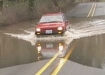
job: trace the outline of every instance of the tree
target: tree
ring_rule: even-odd
[[[52,0],[52,1],[54,5],[54,7],[55,5],[59,12],[60,10],[61,12],[61,9],[58,3],[58,0]]]
[[[57,0],[52,0],[53,4],[57,7],[59,7]]]
[[[75,2],[75,0],[70,0],[70,4],[71,3]]]
[[[3,1],[0,1],[0,12],[3,8]]]
[[[33,19],[33,15],[34,11],[33,13],[34,9],[34,0],[28,0],[28,16],[30,20]]]
[[[13,0],[7,0],[10,1],[15,1]]]
[[[29,0],[29,9],[31,12],[34,8],[34,0]]]

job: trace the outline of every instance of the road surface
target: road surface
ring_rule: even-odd
[[[105,44],[104,40],[105,36],[105,9],[105,2],[96,2],[92,3],[81,3],[76,6],[70,10],[67,11],[66,14],[68,17],[71,23],[71,29],[68,30],[70,31],[65,32],[64,36],[55,36],[43,37],[37,38],[34,34],[34,22],[28,22],[21,24],[15,26],[2,28],[0,31],[0,75],[105,75]]]

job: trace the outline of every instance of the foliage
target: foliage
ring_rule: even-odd
[[[2,0],[4,1],[3,4],[4,2],[3,7],[3,9],[0,13],[0,25],[7,25],[11,24],[25,21],[29,20],[36,19],[40,18],[41,15],[46,13],[57,12],[59,11],[56,4],[53,3],[52,0],[4,0],[6,1]],[[59,1],[57,0],[58,5],[59,6],[62,8],[68,4],[70,3],[68,2],[63,0],[59,0]]]

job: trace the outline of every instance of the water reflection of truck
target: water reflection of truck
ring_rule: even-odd
[[[69,44],[66,44],[64,40],[60,41],[52,41],[54,42],[46,41],[38,41],[36,44],[36,48],[38,52],[38,56],[39,54],[38,59],[38,60],[41,59],[51,58],[52,57],[58,52],[60,54],[57,56],[62,57],[64,57],[66,54],[67,53]]]

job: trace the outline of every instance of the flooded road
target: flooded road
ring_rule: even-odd
[[[16,38],[11,38],[11,37],[6,35],[2,33],[0,33],[0,37],[1,35],[0,40],[0,68],[11,66],[22,64],[33,62],[37,61],[37,52],[33,46],[30,45],[32,44],[25,42],[27,41],[20,40]]]
[[[54,74],[61,75],[68,75],[69,73],[72,75],[104,75],[105,73],[105,39],[104,41],[105,35],[105,17],[103,16],[96,16],[96,14],[95,12],[95,17],[92,18],[92,17],[87,18],[83,17],[84,16],[86,16],[87,13],[84,11],[85,12],[80,12],[82,17],[71,17],[70,20],[71,24],[71,28],[62,35],[64,36],[60,36],[54,35],[37,37],[34,33],[34,29],[35,25],[34,21],[30,22],[22,23],[9,27],[1,28],[0,33],[0,73],[3,75],[7,75],[9,70],[10,75],[19,75],[17,74],[24,75],[39,75],[41,74],[37,73],[38,71],[43,73],[43,75],[56,75]],[[80,11],[79,8],[84,5],[87,6],[86,4],[82,4],[78,5],[78,10]],[[61,67],[61,70],[58,74],[55,72],[60,70]],[[88,8],[89,10],[92,4],[92,3],[88,5],[90,6]],[[44,65],[44,73],[43,70],[39,71],[41,68],[42,70]],[[75,14],[76,15],[78,15],[77,11]],[[93,3],[94,9],[95,9],[96,5],[95,7]],[[6,73],[1,71],[5,71],[6,69]],[[97,10],[98,12],[98,8],[97,6]],[[73,13],[75,10],[72,11],[72,12]],[[84,14],[81,13],[85,13],[85,15]],[[104,15],[104,14],[105,13],[101,14]],[[65,66],[64,64],[66,62]],[[62,65],[64,65],[63,68]],[[46,67],[47,69],[47,70],[45,69]],[[14,71],[15,68],[15,73]]]
[[[105,44],[104,40],[105,34],[104,36],[105,30],[105,26],[104,28],[105,22],[105,20],[103,19],[93,19],[95,18],[86,19],[86,17],[83,21],[83,18],[82,18],[78,20],[78,18],[74,18],[74,21],[72,18],[71,23],[72,23],[71,28],[69,31],[65,32],[64,36],[54,36],[42,37],[36,38],[38,37],[34,35],[34,25],[33,21],[32,23],[29,27],[29,25],[22,26],[24,27],[20,29],[20,26],[14,27],[16,26],[14,26],[10,28],[2,28],[1,32],[0,33],[0,60],[1,58],[0,64],[0,68],[6,67],[23,64],[35,62],[40,60],[44,60],[53,57],[58,51],[59,53],[59,49],[60,43],[63,48],[61,47],[63,50],[67,50],[68,45],[73,42],[73,40],[77,39],[78,41],[76,48],[72,54],[70,60],[71,60],[78,63],[89,66],[93,67],[102,68],[100,69],[104,68],[104,61],[105,63],[104,57],[105,55],[104,48],[105,50],[104,45]],[[62,56],[66,55],[66,51],[65,54]],[[79,23],[77,22],[80,21]]]
[[[103,35],[92,36],[90,37],[82,38],[78,40],[78,43],[75,50],[72,54],[70,60],[71,60],[78,63],[83,65],[97,68],[104,69],[105,69],[105,65],[104,67],[105,63],[105,45],[104,47],[105,41],[104,39],[105,37],[104,33]]]

